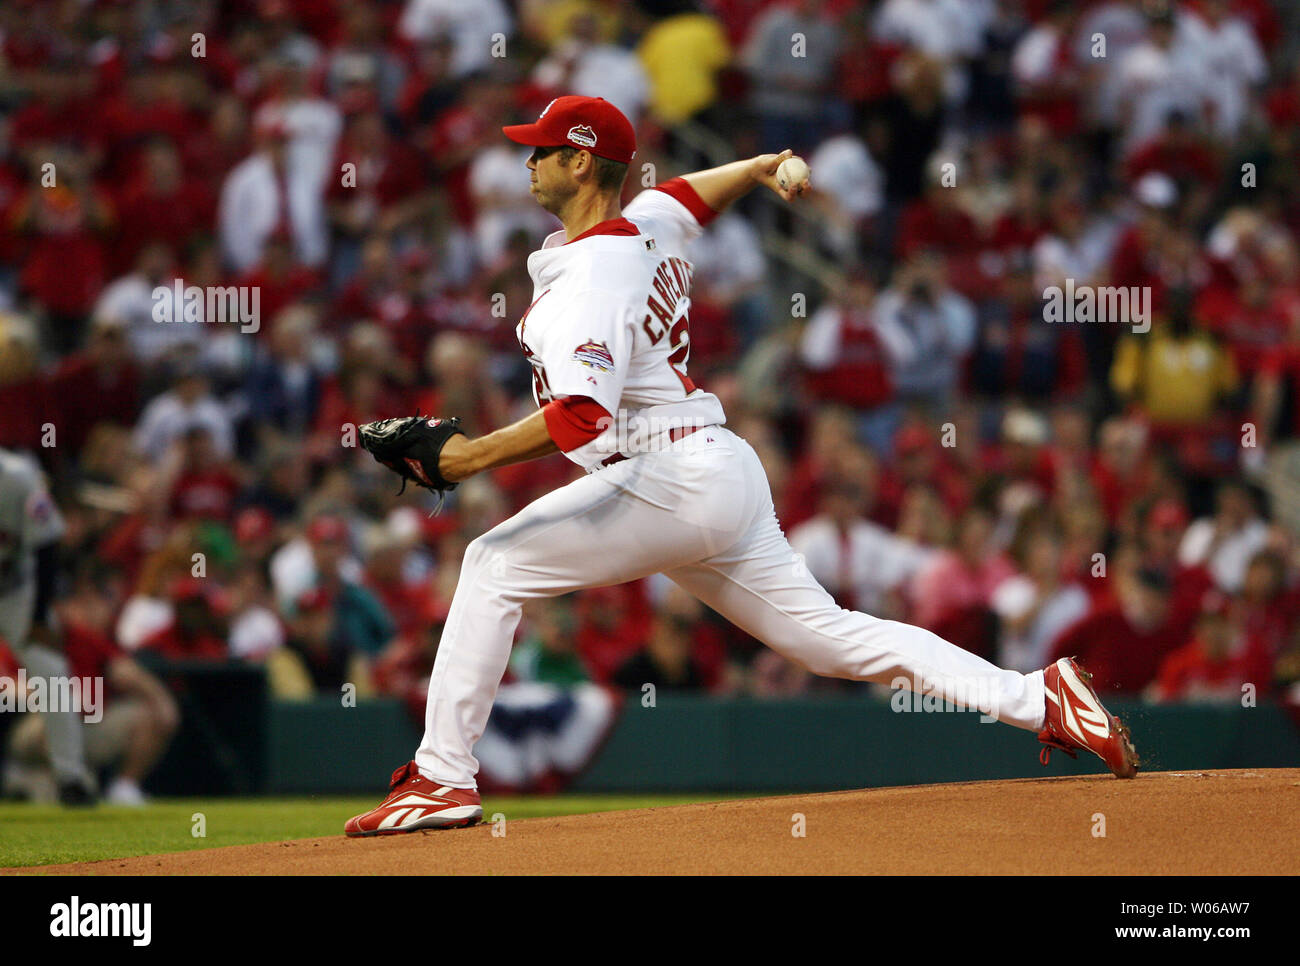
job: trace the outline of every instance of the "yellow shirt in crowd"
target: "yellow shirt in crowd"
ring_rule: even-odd
[[[717,98],[716,74],[730,61],[731,49],[724,31],[718,20],[703,14],[690,13],[668,18],[653,25],[646,33],[638,47],[638,54],[650,79],[651,89],[650,111],[661,124],[670,125],[683,121],[711,105]]]
[[[1156,423],[1185,424],[1203,422],[1212,415],[1219,400],[1236,389],[1238,376],[1230,353],[1206,333],[1192,333],[1179,338],[1156,325],[1149,333],[1129,335],[1118,345],[1111,372],[1111,386],[1119,395],[1133,399]]]

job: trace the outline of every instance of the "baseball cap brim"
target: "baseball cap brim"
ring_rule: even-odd
[[[538,147],[552,147],[565,146],[565,142],[556,142],[554,136],[542,132],[536,123],[503,126],[502,130],[507,138],[521,144]]]

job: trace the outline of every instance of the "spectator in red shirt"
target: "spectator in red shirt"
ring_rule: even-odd
[[[351,165],[352,177],[345,182],[342,173],[332,176],[326,196],[332,222],[337,232],[354,241],[372,232],[390,234],[430,213],[432,197],[428,194],[422,159],[408,144],[391,137],[377,103],[364,96],[346,107],[351,109],[337,151],[334,172],[344,172],[344,165]]]
[[[98,106],[90,92],[90,85],[84,72],[49,69],[40,71],[40,97],[30,97],[13,115],[11,139],[14,145],[24,151],[41,150],[48,144],[66,145],[93,156],[102,154],[103,127],[99,120]],[[55,36],[57,31],[49,30],[46,38]]]
[[[405,705],[412,720],[418,723],[424,722],[429,680],[446,616],[445,604],[440,610],[432,609],[424,615],[424,620],[398,636],[387,646],[373,664],[371,675],[377,693],[400,699]]]
[[[313,453],[323,459],[338,460],[340,434],[345,425],[357,426],[404,410],[408,406],[403,383],[410,378],[403,361],[393,350],[392,343],[383,329],[372,323],[352,327],[337,376],[326,382],[316,417],[312,440]]]
[[[211,432],[203,426],[194,426],[187,430],[178,442],[174,482],[171,489],[170,512],[174,520],[205,520],[229,523],[233,515],[235,499],[240,489],[240,481],[229,462],[216,451]]]
[[[1169,578],[1171,585],[1170,608],[1171,619],[1189,633],[1199,613],[1205,593],[1212,587],[1213,579],[1204,566],[1183,564],[1179,559],[1179,548],[1189,523],[1189,516],[1183,504],[1170,499],[1162,499],[1152,505],[1141,520],[1139,540],[1143,565],[1160,570]]]
[[[913,617],[918,625],[935,630],[949,624],[958,631],[958,625],[968,631],[965,641],[947,637],[962,646],[979,641],[979,647],[967,648],[990,650],[994,641],[985,639],[985,631],[976,615],[988,615],[992,594],[1000,583],[1015,572],[1014,566],[993,544],[994,516],[985,508],[976,505],[966,511],[959,523],[954,547],[939,554],[937,558],[918,573],[912,583],[912,596],[915,605]]]
[[[901,260],[923,252],[937,252],[949,258],[974,252],[980,247],[981,235],[975,222],[960,205],[960,195],[955,187],[942,181],[942,171],[933,167],[929,172],[924,196],[905,206],[897,234],[896,253]]]
[[[1151,463],[1147,450],[1147,431],[1140,423],[1132,419],[1113,417],[1101,424],[1097,449],[1093,458],[1090,476],[1111,526],[1117,525],[1125,508],[1149,491],[1152,475]]]
[[[1214,287],[1206,290],[1197,301],[1195,313],[1232,352],[1234,362],[1244,381],[1254,378],[1257,373],[1270,374],[1275,371],[1280,360],[1286,359],[1293,341],[1288,334],[1300,324],[1300,305],[1292,290],[1274,284],[1265,276],[1263,267],[1246,258],[1238,258],[1232,267],[1238,279],[1235,288]]]
[[[901,503],[901,493],[917,486],[931,487],[947,512],[955,517],[967,510],[973,494],[972,486],[977,476],[977,468],[966,464],[960,447],[952,448],[941,445],[938,431],[914,421],[901,427],[893,439],[893,481],[887,473],[882,486],[881,499],[883,503],[893,503],[896,492]],[[887,525],[892,524],[891,520],[876,511],[871,517]]]
[[[31,185],[16,206],[13,219],[19,232],[25,236],[25,257],[19,278],[23,291],[43,305],[49,316],[49,331],[53,348],[65,352],[79,344],[85,318],[108,277],[104,242],[116,219],[108,195],[95,185],[88,161],[81,155],[52,150],[48,156],[58,175],[54,186]]]
[[[85,349],[81,352],[64,358],[49,380],[49,395],[59,410],[58,427],[61,444],[69,447],[72,452],[80,452],[94,426],[108,421],[128,428],[134,425],[139,413],[140,389],[140,372],[131,354],[126,321],[119,317],[105,315],[94,320]]]
[[[396,625],[399,634],[415,634],[424,624],[433,604],[432,588],[427,578],[413,578],[408,574],[406,565],[411,555],[411,544],[409,539],[381,523],[370,537],[363,582],[376,596]]]
[[[1137,147],[1125,163],[1125,175],[1132,184],[1150,173],[1161,173],[1171,177],[1179,186],[1185,199],[1184,212],[1192,220],[1202,216],[1221,177],[1215,158],[1198,136],[1187,115],[1179,110],[1171,113],[1165,127],[1152,139]]]
[[[486,355],[481,346],[468,336],[452,332],[444,332],[429,342],[426,359],[426,371],[431,380],[432,386],[419,395],[417,408],[421,413],[455,412],[461,416],[466,432],[475,435],[490,432],[507,424],[509,420],[508,400],[488,374]]]
[[[468,77],[463,93],[457,104],[438,117],[427,134],[423,147],[437,168],[436,177],[442,184],[448,196],[453,217],[466,228],[473,224],[475,212],[468,185],[470,162],[485,149],[499,144],[501,124],[508,118],[511,107],[511,88],[497,79],[484,74]]]
[[[1093,677],[1093,682],[1099,692],[1139,694],[1155,679],[1164,658],[1186,640],[1184,630],[1170,620],[1170,582],[1162,572],[1147,567],[1131,571],[1114,574],[1117,602],[1085,617],[1065,631],[1054,644],[1052,660],[1074,656]]]
[[[798,457],[791,471],[785,500],[786,512],[781,519],[787,530],[813,516],[820,501],[821,490],[833,472],[840,453],[856,445],[855,424],[851,411],[838,407],[822,407],[813,414],[802,454]]]
[[[1033,178],[1021,173],[1013,179],[1008,207],[996,219],[988,244],[1003,256],[1012,271],[1027,271],[1034,247],[1050,226],[1043,209],[1037,186]]]
[[[659,691],[703,691],[710,685],[709,675],[698,659],[694,646],[703,606],[686,592],[674,587],[654,618],[647,643],[619,666],[612,676],[612,683],[627,690],[641,693],[648,684]]]
[[[152,241],[164,241],[175,251],[183,251],[194,236],[211,229],[215,212],[215,197],[207,182],[185,176],[179,153],[171,140],[161,137],[152,139],[142,153],[138,168],[119,195],[119,209],[130,216],[123,218],[111,255],[114,274],[126,273],[134,264],[141,250]]]
[[[1258,653],[1258,647],[1248,640],[1239,623],[1233,618],[1230,600],[1217,592],[1211,592],[1197,621],[1191,640],[1164,658],[1157,679],[1150,689],[1150,696],[1157,701],[1197,700],[1235,703],[1241,700],[1244,686],[1250,684],[1260,691],[1267,691],[1270,684],[1270,662]]]
[[[1048,444],[1049,427],[1045,418],[1033,410],[1017,407],[1008,410],[1003,414],[1000,445],[986,455],[986,466],[989,471],[996,473],[1005,486],[1015,486],[1039,501],[1050,501],[1057,492],[1057,478],[1056,453]]]
[[[322,285],[320,274],[294,260],[293,241],[286,231],[276,231],[267,238],[261,257],[251,270],[235,279],[237,284],[260,292],[259,314],[262,324],[259,331],[268,334],[273,328],[273,322],[282,310]]]
[[[1287,568],[1285,556],[1278,550],[1270,548],[1256,553],[1247,567],[1240,595],[1231,599],[1232,615],[1252,642],[1257,644],[1270,658],[1274,658],[1281,652],[1290,628],[1297,625],[1298,607],[1300,603],[1300,593],[1287,587]]]
[[[196,118],[185,100],[185,84],[180,74],[165,63],[150,59],[135,67],[129,74],[121,94],[104,100],[97,107],[97,122],[103,133],[106,152],[106,170],[115,181],[120,181],[136,168],[142,151],[146,151],[151,140],[161,137],[180,144],[195,126]]]
[[[188,174],[208,185],[221,185],[230,172],[247,154],[248,115],[243,103],[235,94],[223,93],[216,97],[209,112],[206,125],[197,125],[181,145],[185,169]]]
[[[169,660],[224,661],[228,656],[225,621],[211,598],[204,579],[183,576],[172,583],[169,595],[174,607],[174,615],[171,622],[145,639],[140,650],[151,652]]]
[[[644,598],[644,587],[639,583],[589,590],[579,594],[576,607],[579,623],[577,632],[578,650],[595,681],[603,683],[610,681],[614,672],[647,640],[652,616]]]
[[[889,352],[877,333],[872,308],[875,297],[875,287],[866,275],[852,275],[835,297],[813,313],[801,337],[801,357],[805,367],[805,387],[812,398],[820,402],[846,406],[860,411],[869,410],[888,402],[893,396]]]

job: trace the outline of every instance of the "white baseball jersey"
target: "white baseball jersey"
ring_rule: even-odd
[[[48,492],[39,466],[28,457],[11,451],[0,450],[0,635],[15,648],[24,648],[30,628],[36,593],[35,568],[35,553],[38,548],[59,538],[63,532],[62,518]]]
[[[568,457],[590,470],[618,451],[627,453],[628,429],[640,431],[648,447],[660,443],[667,428],[724,424],[723,408],[715,395],[696,388],[686,373],[690,347],[689,321],[691,265],[683,256],[685,245],[701,233],[701,224],[683,202],[673,196],[673,183],[640,193],[627,207],[623,218],[598,226],[609,230],[586,234],[566,244],[563,230],[552,234],[527,262],[535,286],[532,303],[515,331],[533,370],[533,394],[539,406],[563,396],[589,396],[614,417],[614,423],[596,439],[566,453]]]

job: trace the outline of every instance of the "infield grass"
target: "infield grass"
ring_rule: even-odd
[[[347,818],[374,806],[375,796],[361,797],[327,797],[157,800],[141,808],[102,805],[92,809],[76,810],[50,805],[0,803],[0,868],[79,862],[234,845],[339,835]],[[571,795],[516,797],[489,796],[483,802],[485,821],[498,812],[510,819],[566,815],[715,801],[738,796],[699,794],[638,796],[616,795]],[[207,834],[197,838],[193,833],[202,814]]]

